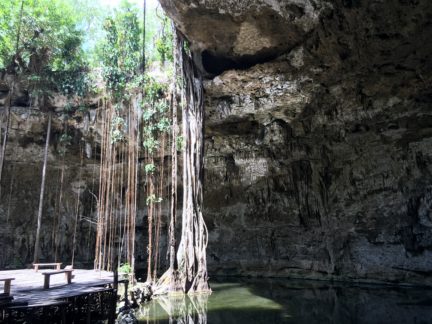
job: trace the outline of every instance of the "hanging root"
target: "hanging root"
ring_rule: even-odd
[[[200,73],[194,65],[190,53],[186,53],[182,45],[182,73],[184,82],[183,96],[185,100],[182,118],[183,136],[185,143],[183,151],[183,193],[182,234],[177,256],[179,268],[179,279],[184,292],[190,294],[211,292],[208,282],[206,254],[208,239],[208,234],[202,213],[203,207],[203,179],[204,163],[203,159],[204,155],[204,106],[202,80]]]

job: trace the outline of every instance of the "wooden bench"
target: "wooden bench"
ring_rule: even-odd
[[[41,267],[55,267],[55,270],[60,270],[61,266],[62,263],[33,263],[33,267],[36,272],[38,272],[40,266]]]
[[[44,275],[44,289],[49,289],[50,283],[50,276],[53,275],[64,273],[65,273],[65,277],[67,281],[67,284],[71,284],[72,280],[72,275],[73,269],[62,269],[64,270],[59,270],[42,272],[41,274]]]
[[[14,278],[0,278],[0,281],[4,281],[4,293],[8,295],[10,294],[11,286],[11,281],[16,279]]]

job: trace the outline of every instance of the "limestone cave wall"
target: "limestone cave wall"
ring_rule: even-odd
[[[9,92],[9,85],[14,83],[9,131],[0,191],[0,269],[28,268],[33,260],[44,150],[47,131],[48,110],[53,111],[53,118],[49,149],[40,241],[40,262],[61,262],[65,265],[71,264],[73,259],[75,267],[93,267],[97,213],[97,199],[99,188],[99,178],[101,134],[104,110],[101,106],[101,98],[97,96],[86,99],[82,102],[53,93],[43,106],[31,100],[25,77],[15,78],[10,75],[5,74],[0,77],[0,111],[4,111]],[[144,177],[140,177],[137,218],[137,251],[136,260],[138,267],[145,268],[147,255],[147,215]],[[169,204],[168,200],[162,203],[163,225],[165,230]],[[0,119],[2,143],[6,120],[6,114],[1,113]],[[162,234],[160,246],[162,251],[166,251],[166,235]],[[141,155],[139,167],[142,171],[145,166]],[[68,138],[66,147],[62,138],[66,133]],[[165,262],[164,253],[160,261]],[[125,163],[116,167],[126,167]]]
[[[206,76],[206,147],[205,216],[210,230],[209,261],[210,272],[227,275],[259,275],[432,284],[432,116],[431,67],[432,5],[426,1],[395,0],[387,1],[348,0],[340,1],[251,0],[247,1],[162,1],[163,6],[189,40],[198,64]]]
[[[419,0],[305,0],[252,0],[238,1],[202,0],[161,1],[162,5],[189,41],[197,64],[204,74],[206,96],[205,217],[210,233],[208,256],[210,274],[294,277],[422,284],[432,285],[432,44],[432,3]],[[91,193],[98,187],[98,112],[94,106],[89,112],[69,121],[73,135],[73,143],[65,157],[64,195],[62,204],[58,203],[59,177],[64,159],[55,151],[64,126],[62,119],[55,120],[53,139],[50,151],[42,248],[45,259],[52,257],[53,223],[58,225],[58,249],[62,260],[70,260],[77,205],[79,218],[77,235],[76,260],[84,265],[93,262],[94,225],[86,220],[94,218],[95,200]],[[46,121],[45,113],[31,107],[25,91],[17,91],[13,109],[11,129],[0,196],[0,268],[25,265],[31,262],[35,228]],[[139,210],[138,233],[145,233],[145,206]],[[0,108],[4,108],[5,86],[0,84]],[[145,249],[139,248],[138,262],[144,265]],[[139,235],[138,244],[143,245],[146,237]],[[83,163],[80,158],[80,149],[84,148]]]

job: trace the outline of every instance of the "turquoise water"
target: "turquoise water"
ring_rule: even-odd
[[[432,289],[408,288],[371,285],[334,284],[326,282],[282,280],[256,279],[252,280],[231,280],[215,281],[210,284],[213,292],[210,296],[202,295],[197,296],[165,297],[154,300],[139,309],[136,314],[141,323],[184,323],[190,324],[261,323],[265,324],[278,323],[426,323],[432,323]]]

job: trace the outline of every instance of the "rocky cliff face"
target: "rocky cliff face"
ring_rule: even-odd
[[[14,84],[9,133],[0,190],[0,270],[28,267],[33,260],[44,150],[48,119],[47,110],[53,111],[53,118],[48,156],[47,171],[41,230],[41,262],[63,262],[63,265],[74,263],[75,267],[93,267],[97,212],[97,197],[99,189],[100,147],[104,109],[100,107],[100,97],[88,98],[80,102],[57,94],[52,94],[43,106],[31,99],[25,81],[15,80],[9,75],[0,75],[0,111],[4,110],[10,84]],[[137,225],[137,250],[136,263],[144,269],[147,255],[145,246],[147,242],[146,195],[143,190],[139,190]],[[0,118],[2,144],[6,119],[5,114],[1,113]],[[169,212],[168,200],[162,204],[164,216]],[[166,250],[166,237],[162,235],[160,248]],[[138,188],[145,188],[143,176]],[[141,171],[144,166],[140,164]]]
[[[387,1],[345,0],[329,2],[320,0],[176,1],[161,0],[163,6],[189,40],[198,64],[209,79],[206,83],[206,150],[205,215],[210,232],[209,267],[212,273],[232,275],[262,275],[432,284],[432,116],[431,67],[432,5],[425,1],[395,0]]]
[[[65,99],[57,95],[49,104],[55,110],[53,118],[49,151],[41,232],[41,261],[51,261],[58,260],[66,264],[71,263],[73,252],[77,263],[93,263],[94,230],[91,221],[95,211],[96,203],[92,193],[97,192],[98,184],[99,164],[95,156],[95,147],[92,142],[95,134],[90,126],[96,124],[95,108],[85,113],[78,113],[73,117],[64,111]],[[31,102],[25,84],[16,81],[11,112],[9,135],[0,190],[0,269],[8,268],[25,267],[33,258],[44,150],[47,128],[47,115],[42,108]],[[0,107],[4,109],[4,103],[8,89],[10,82],[0,82],[3,93],[0,98]],[[3,113],[1,120],[2,130],[2,143],[6,119]],[[62,136],[67,133],[69,137],[67,148],[63,143]],[[11,76],[3,76],[3,81]]]
[[[209,270],[211,274],[274,276],[432,284],[432,49],[432,4],[426,1],[408,0],[339,0],[335,1],[263,0],[232,1],[210,0],[162,0],[163,6],[189,40],[198,65],[206,76],[206,146],[205,217],[210,231],[209,254]],[[91,264],[93,260],[94,228],[89,220],[94,219],[95,201],[91,193],[98,190],[97,138],[99,111],[94,107],[85,113],[78,114],[67,122],[73,141],[65,157],[64,196],[59,202],[60,176],[64,161],[57,148],[66,123],[60,116],[55,119],[49,157],[42,249],[44,258],[52,260],[53,245],[57,244],[60,261],[67,262],[71,259],[75,219],[78,214],[76,260]],[[17,86],[12,112],[12,124],[1,188],[0,213],[0,269],[9,266],[25,266],[32,259],[46,122],[46,116],[38,109],[33,109],[26,92]],[[145,211],[143,206],[139,212],[139,233],[145,232]],[[8,88],[0,82],[0,107],[4,104]],[[141,246],[138,262],[145,260],[145,250]],[[61,110],[64,104],[60,101],[51,104]],[[142,194],[141,205],[146,206]]]

